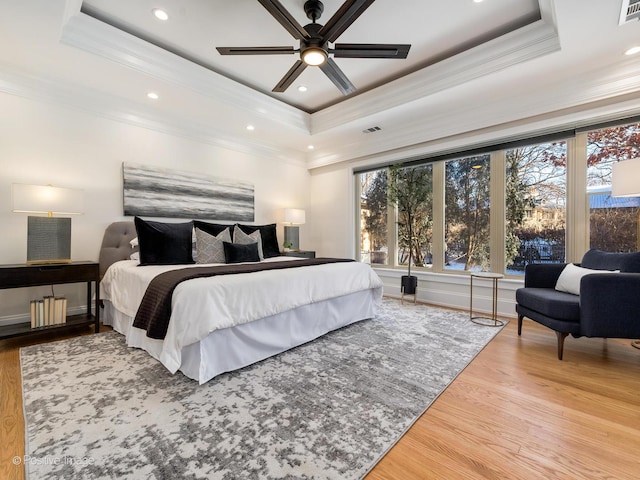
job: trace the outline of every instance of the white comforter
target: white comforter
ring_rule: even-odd
[[[382,295],[382,282],[369,265],[357,262],[346,262],[233,275],[225,275],[188,280],[178,285],[173,294],[171,317],[159,360],[174,374],[180,367],[182,348],[201,340],[214,331],[238,325],[293,309],[300,306],[373,288],[379,300]],[[137,261],[126,260],[115,263],[109,268],[100,284],[101,298],[110,301],[116,309],[131,317],[135,317],[136,311],[151,280],[158,274],[186,266],[137,266]],[[298,261],[292,257],[276,257],[264,261]]]

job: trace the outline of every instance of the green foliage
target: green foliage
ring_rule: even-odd
[[[369,235],[373,246],[372,250],[377,251],[381,247],[386,245],[387,225],[387,205],[388,201],[387,196],[388,181],[386,169],[366,174],[366,182],[363,186],[363,206],[367,213],[365,217],[365,229]]]
[[[489,155],[447,161],[446,166],[446,190],[445,239],[447,243],[448,261],[464,261],[466,271],[473,266],[489,267],[490,185],[490,176]]]
[[[411,275],[411,265],[415,258],[420,260],[421,264],[425,262],[421,248],[421,238],[416,236],[416,233],[424,234],[430,227],[430,215],[425,211],[431,201],[432,193],[432,177],[430,165],[415,167],[403,167],[399,165],[393,165],[389,170],[388,198],[391,203],[397,206],[398,214],[399,234],[404,236],[404,241],[409,253],[408,258],[408,275]]]

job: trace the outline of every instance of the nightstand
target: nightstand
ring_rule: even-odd
[[[297,250],[298,251],[293,251],[283,252],[283,255],[286,256],[306,258],[312,259],[316,257],[316,255],[315,251]]]
[[[32,328],[30,322],[0,326],[0,339],[30,335],[46,331],[53,330],[57,332],[75,327],[87,325],[93,325],[97,334],[99,330],[99,305],[100,301],[99,290],[100,277],[99,272],[99,266],[98,262],[79,261],[66,264],[34,265],[19,264],[13,265],[0,265],[0,289],[4,289],[86,282],[87,286],[87,312],[82,314],[67,316],[66,323]],[[95,289],[95,296],[94,300],[95,316],[91,314],[92,282]]]

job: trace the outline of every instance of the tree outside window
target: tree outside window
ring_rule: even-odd
[[[360,210],[360,243],[361,261],[372,264],[386,264],[388,251],[387,238],[387,195],[388,175],[385,169],[360,174],[361,189]]]
[[[508,274],[523,274],[527,263],[563,263],[565,259],[566,164],[566,142],[558,142],[521,147],[506,151],[506,239],[505,258]]]
[[[406,182],[410,179],[414,179],[412,183],[419,186],[419,190],[416,194],[416,199],[420,200],[414,204],[416,209],[412,209],[412,215],[410,221],[406,211],[398,207],[398,265],[407,265],[410,257],[409,253],[411,248],[411,264],[420,267],[429,267],[432,262],[432,237],[433,215],[432,191],[433,185],[432,164],[406,168],[407,174],[398,174],[401,183],[398,188],[402,188],[402,182]],[[410,246],[409,223],[411,221],[411,234],[414,240]]]
[[[447,161],[445,167],[445,240],[446,244],[445,261],[445,269],[456,270],[490,270],[489,257],[490,195],[490,155],[483,155]]]

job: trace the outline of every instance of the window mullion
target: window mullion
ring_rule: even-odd
[[[444,262],[445,240],[444,236],[445,228],[445,162],[441,161],[433,164],[433,168],[432,172],[433,178],[433,208],[432,247],[433,258],[432,259],[432,271],[436,272],[440,272],[444,271]]]
[[[490,181],[491,185],[490,194],[490,268],[492,272],[499,273],[505,273],[506,223],[506,155],[504,150],[491,153],[491,159],[490,164],[491,168]]]
[[[579,262],[584,254],[589,248],[589,202],[587,193],[587,163],[586,159],[587,133],[580,133],[574,138],[567,139],[567,194],[566,217],[566,262]]]
[[[388,247],[387,264],[393,267],[398,266],[398,221],[397,206],[392,202],[388,195],[387,200],[387,243]],[[390,182],[391,181],[390,176],[388,176]],[[387,173],[388,175],[388,168]]]

